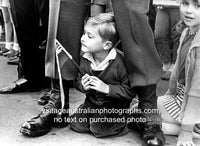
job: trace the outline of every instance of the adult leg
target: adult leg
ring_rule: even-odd
[[[21,50],[20,59],[20,63],[18,64],[21,64],[23,73],[19,73],[23,75],[23,79],[19,79],[12,84],[0,90],[0,93],[12,93],[21,92],[28,89],[30,91],[37,91],[43,88],[43,84],[46,80],[44,76],[44,54],[43,56],[40,54],[39,47],[40,42],[39,41],[40,32],[39,31],[39,18],[37,10],[35,3],[35,0],[25,1],[27,0],[19,0],[17,1],[11,0],[11,5],[13,16],[15,16],[14,21],[16,25],[16,32],[18,40]],[[23,82],[20,81],[23,80]]]
[[[180,20],[180,13],[178,8],[172,8],[172,10],[171,8],[169,12],[170,18],[170,29],[171,27],[170,32],[171,43],[172,55],[172,63],[174,66],[177,56],[177,50],[179,45],[179,41],[181,33],[177,32],[176,28],[177,24]]]
[[[59,1],[50,1],[50,10],[49,29],[47,42],[47,46],[45,66],[46,76],[50,77],[55,84],[52,88],[54,92],[50,95],[50,99],[47,105],[45,105],[44,111],[52,111],[56,110],[61,109],[61,105],[60,86],[58,82],[58,76],[56,63],[55,58],[55,39],[57,38],[66,49],[71,53],[75,60],[79,59],[80,42],[80,38],[82,31],[85,15],[87,10],[85,5],[87,0],[77,0],[77,2],[69,0],[61,0],[61,2]],[[42,134],[40,129],[49,129],[53,125],[52,120],[59,118],[63,118],[69,116],[61,113],[52,114],[48,112],[43,112],[39,115],[44,115],[45,118],[36,118],[41,119],[40,122],[33,120],[32,124],[29,122],[25,122],[25,125],[22,125],[22,130],[21,132],[26,135],[33,136],[29,133],[35,133],[39,136],[47,133],[49,130],[44,131],[47,132]],[[72,70],[69,64],[68,67],[65,63],[61,68],[62,73],[64,93],[65,97],[65,104],[64,109],[69,109],[69,80],[76,78],[76,71]],[[58,123],[58,122],[54,124],[59,127],[65,126],[69,123]],[[32,129],[27,125],[32,125],[37,127],[38,124],[40,128]],[[63,32],[64,29],[66,29],[66,25],[70,28]],[[25,129],[30,132],[23,131]],[[57,29],[58,26],[58,31]]]
[[[156,46],[161,58],[163,65],[163,69],[164,71],[168,71],[171,65],[171,57],[170,40],[169,41],[170,30],[169,9],[165,8],[161,9],[157,9],[157,12],[155,26],[155,42]]]
[[[161,64],[154,44],[154,40],[152,31],[149,25],[148,20],[146,14],[148,12],[149,2],[148,0],[112,0],[114,12],[116,20],[116,23],[122,43],[122,47],[124,52],[126,64],[130,82],[132,87],[135,87],[137,93],[139,97],[140,103],[140,108],[144,108],[157,109],[157,102],[156,104],[157,97],[155,93],[156,91],[156,84],[160,78],[161,72]],[[163,133],[160,128],[161,124],[159,115],[155,113],[155,114],[144,115],[148,120],[141,129],[142,133],[142,137],[146,143],[154,145],[163,145],[165,141]],[[157,138],[155,143],[154,138]]]
[[[12,38],[13,32],[12,25],[9,13],[8,7],[1,7],[1,8],[3,15],[4,20],[5,32],[5,43],[6,41],[5,48],[9,50],[13,49],[12,48],[13,42],[13,36]],[[4,53],[6,53],[5,51]]]

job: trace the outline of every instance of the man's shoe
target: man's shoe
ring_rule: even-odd
[[[1,55],[2,55],[10,50],[6,49],[8,48],[3,47],[2,49],[1,47],[0,54]]]
[[[157,124],[154,124],[150,125],[146,123],[138,122],[132,122],[128,123],[128,128],[141,133],[141,136],[144,141],[143,146],[164,146],[165,140],[164,134],[162,130],[161,131],[161,126]],[[140,114],[136,113],[135,114],[131,114],[130,118],[131,116],[134,119],[138,118],[142,118]]]
[[[19,58],[18,58],[11,60],[7,61],[7,64],[10,65],[18,65],[19,63]]]
[[[20,92],[27,91],[28,87],[28,81],[26,79],[22,78],[21,78],[17,80],[11,84],[7,86],[0,89],[0,94],[5,94],[16,93]]]
[[[7,52],[3,53],[3,56],[8,57],[11,55],[15,54],[15,51],[12,49],[11,49]]]
[[[145,123],[144,125],[145,125],[143,129],[142,136],[142,137],[144,141],[146,146],[164,146],[165,142],[165,137],[163,131],[161,130],[161,126],[157,124],[152,125],[148,125],[148,127]]]
[[[41,105],[46,105],[48,102],[51,95],[51,90],[46,92],[40,97],[39,101],[38,99],[38,104]]]
[[[20,132],[21,133],[26,136],[35,137],[44,135],[48,133],[51,129],[51,127],[53,123],[53,115],[50,113],[41,112],[39,115],[33,118],[29,121],[25,122],[21,125]]]

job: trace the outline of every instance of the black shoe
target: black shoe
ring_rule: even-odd
[[[141,136],[144,141],[143,140],[143,145],[141,146],[164,146],[165,140],[164,134],[162,130],[161,131],[161,126],[157,124],[149,125],[145,123],[134,122],[130,122],[129,124],[128,122],[128,128],[141,133]],[[141,114],[133,114],[130,116],[134,119],[135,118],[143,118],[139,115]]]
[[[143,139],[145,143],[144,145],[147,146],[164,146],[165,142],[165,137],[163,131],[161,130],[161,126],[157,124],[152,125],[148,125],[148,126],[144,124],[145,125],[143,129],[142,136]]]
[[[51,95],[51,90],[46,92],[40,97],[39,101],[38,99],[38,104],[41,105],[46,105],[48,102]]]
[[[17,59],[10,60],[6,63],[9,65],[18,65],[19,63],[19,58],[15,58]]]
[[[21,92],[28,91],[30,86],[29,85],[28,81],[24,78],[21,78],[17,80],[11,84],[7,86],[0,89],[0,94],[5,94],[16,93]]]
[[[10,50],[6,49],[8,48],[3,47],[2,49],[1,47],[0,54],[1,55],[2,55]]]
[[[25,122],[21,125],[20,132],[21,133],[26,136],[35,137],[44,135],[48,133],[51,129],[51,127],[53,123],[53,114],[46,112],[48,113],[43,112],[42,111],[39,115],[33,118],[29,121]]]

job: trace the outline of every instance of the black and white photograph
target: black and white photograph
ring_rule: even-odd
[[[0,0],[0,146],[7,146],[100,146],[200,146],[200,0]]]

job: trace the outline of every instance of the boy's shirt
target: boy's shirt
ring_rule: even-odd
[[[91,69],[95,71],[101,71],[105,69],[109,64],[109,60],[110,61],[116,58],[116,54],[117,54],[115,49],[113,49],[115,48],[111,49],[109,53],[105,59],[97,66],[95,62],[91,53],[86,53],[83,55],[83,59],[84,58],[90,61],[91,63]]]
[[[86,93],[86,100],[88,100],[97,105],[102,105],[105,103],[116,103],[123,104],[128,106],[124,108],[128,108],[131,101],[135,96],[135,91],[134,93],[131,89],[128,78],[127,72],[125,67],[124,60],[122,54],[117,51],[114,49],[112,49],[109,54],[104,61],[103,61],[97,66],[96,66],[92,63],[93,58],[91,58],[92,56],[84,54],[81,58],[80,66],[83,71],[88,74],[92,76],[94,76],[94,71],[101,71],[99,75],[97,75],[97,77],[107,84],[109,85],[109,92],[110,93],[106,94],[93,90],[84,91],[83,87],[81,83],[81,77],[83,77],[79,74],[75,85],[78,90],[82,92]]]

